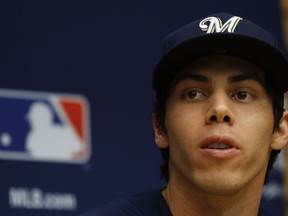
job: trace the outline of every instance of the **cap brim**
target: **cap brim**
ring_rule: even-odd
[[[279,93],[285,93],[288,89],[288,63],[285,55],[274,47],[268,44],[250,37],[240,35],[230,34],[223,34],[223,33],[218,35],[216,34],[203,36],[189,40],[177,46],[168,52],[159,62],[154,70],[153,81],[153,88],[159,93],[165,88],[169,86],[171,81],[177,73],[181,69],[190,62],[198,58],[210,55],[217,54],[227,55],[242,58],[254,64],[263,70],[268,78]]]

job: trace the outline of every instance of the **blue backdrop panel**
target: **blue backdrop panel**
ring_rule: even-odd
[[[196,18],[215,12],[228,12],[251,19],[274,33],[282,46],[281,24],[278,1],[243,0],[239,1],[222,1],[206,0],[198,1],[182,0],[134,1],[130,0],[120,1],[116,0],[100,1],[29,1],[8,1],[0,3],[0,70],[1,74],[0,85],[0,92],[14,90],[32,93],[37,96],[47,94],[52,96],[79,95],[87,101],[84,111],[70,111],[64,107],[59,111],[61,117],[71,115],[67,124],[74,129],[75,134],[86,134],[86,150],[79,152],[78,157],[85,155],[87,160],[68,159],[63,161],[51,159],[42,160],[22,158],[0,157],[1,180],[0,195],[0,214],[7,216],[29,215],[54,216],[74,215],[116,198],[132,194],[153,188],[162,187],[165,183],[160,178],[159,168],[162,162],[160,154],[154,143],[151,119],[154,96],[151,85],[151,79],[153,68],[161,54],[162,39],[168,33]],[[30,127],[23,119],[35,97],[30,95],[25,101],[14,101],[14,105],[2,99],[0,111],[0,153],[12,151],[14,147],[14,141],[23,144]],[[275,215],[283,215],[281,184],[281,170],[274,183],[267,191],[263,201],[268,203],[264,206]],[[90,118],[86,126],[72,116],[75,112]],[[41,100],[49,104],[50,98],[45,97]],[[54,123],[60,122],[54,112]],[[273,187],[278,189],[278,193],[271,193]],[[19,151],[25,151],[24,143]]]

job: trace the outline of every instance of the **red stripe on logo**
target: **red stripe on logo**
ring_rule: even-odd
[[[76,101],[75,99],[71,100],[67,99],[61,99],[60,104],[61,104],[69,119],[72,124],[76,130],[76,131],[81,139],[84,140],[84,131],[85,127],[84,122],[84,106],[81,100]]]

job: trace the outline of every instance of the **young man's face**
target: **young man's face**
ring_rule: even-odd
[[[264,87],[265,81],[263,71],[246,61],[237,58],[221,56],[210,56],[195,61],[182,70],[175,79],[166,106],[165,125],[168,133],[156,133],[156,142],[160,148],[170,147],[170,159],[169,164],[170,180],[178,184],[187,184],[197,190],[217,194],[227,194],[235,192],[241,189],[246,185],[263,184],[267,166],[271,150],[274,146],[274,137],[273,126],[274,122],[272,105],[272,101]]]

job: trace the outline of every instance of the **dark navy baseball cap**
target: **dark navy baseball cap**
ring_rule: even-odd
[[[277,92],[281,95],[288,90],[288,63],[287,58],[284,53],[280,50],[274,36],[269,32],[248,20],[244,18],[224,13],[218,13],[202,18],[182,27],[168,35],[164,40],[162,57],[156,66],[153,76],[153,87],[158,96],[165,91],[167,92],[173,78],[182,68],[192,61],[202,57],[215,54],[232,56],[244,59],[257,66],[265,72],[268,80],[271,81]]]

